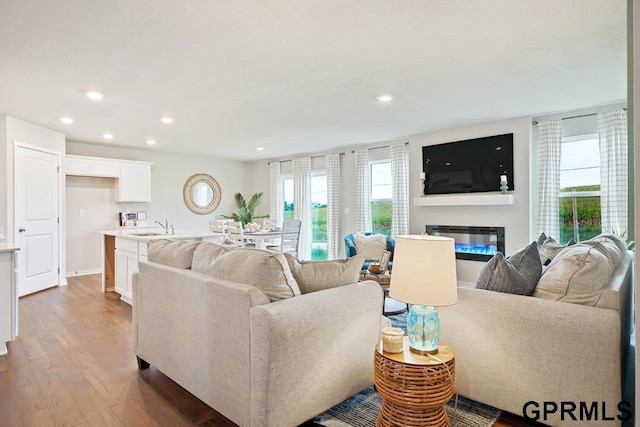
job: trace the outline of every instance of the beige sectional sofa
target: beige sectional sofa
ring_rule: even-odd
[[[540,414],[539,422],[551,425],[596,425],[611,426],[620,424],[618,404],[621,400],[622,380],[621,372],[626,359],[630,338],[632,319],[632,253],[621,247],[619,255],[606,256],[614,263],[605,265],[603,270],[612,272],[606,282],[596,283],[603,275],[592,273],[594,255],[579,267],[574,253],[588,254],[592,249],[578,247],[556,257],[543,273],[533,297],[472,288],[458,288],[458,304],[440,308],[442,342],[452,346],[456,353],[456,389],[463,396],[520,415],[528,401],[537,403],[527,405],[527,416],[536,417],[536,404]],[[559,408],[543,419],[544,402],[551,402]],[[579,411],[582,404],[591,411],[595,402],[597,410],[588,417]],[[569,402],[563,407],[569,411],[575,403],[575,422],[568,412],[562,413],[562,402]],[[552,279],[552,274],[567,278],[565,285]],[[598,242],[598,257],[605,252]],[[593,293],[595,284],[601,288],[597,295]],[[586,271],[582,278],[578,270]]]
[[[300,263],[291,257],[288,261],[283,254],[258,249],[230,248],[210,243],[163,242],[149,248],[149,262],[141,262],[133,284],[133,332],[134,350],[143,368],[149,363],[216,410],[240,426],[293,426],[298,425],[373,384],[373,351],[379,335],[383,292],[375,282],[356,282],[363,259],[326,264]],[[321,288],[321,282],[327,283],[327,289]],[[293,277],[289,263],[298,277]]]

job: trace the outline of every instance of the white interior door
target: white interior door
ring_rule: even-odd
[[[18,275],[18,289],[19,297],[58,285],[59,267],[59,167],[59,159],[57,155],[28,148],[15,146],[15,189],[14,193],[15,209],[15,240],[20,249],[20,267]]]

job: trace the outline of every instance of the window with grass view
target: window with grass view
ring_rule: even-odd
[[[601,233],[600,178],[600,160],[598,134],[563,138],[561,148],[560,185],[559,213],[560,217],[560,232],[559,241],[564,244],[572,238],[578,241],[584,241]]]
[[[311,179],[312,222],[313,228],[312,255],[312,260],[328,260],[327,230],[327,185],[326,174],[323,172],[313,172]]]
[[[371,212],[373,232],[380,233],[390,236],[391,232],[392,202],[392,191],[391,164],[390,160],[371,162],[370,166],[371,172]]]
[[[327,230],[327,195],[326,174],[323,172],[313,172],[311,179],[312,224],[313,235],[312,246],[312,260],[328,260]],[[283,187],[284,213],[284,220],[294,220],[294,189],[293,178],[289,174],[282,177]]]

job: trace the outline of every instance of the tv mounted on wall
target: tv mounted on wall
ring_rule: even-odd
[[[500,191],[501,175],[506,175],[509,190],[514,190],[513,165],[513,133],[427,146],[422,146],[423,164],[423,170],[425,174],[425,195],[438,194],[446,194]]]

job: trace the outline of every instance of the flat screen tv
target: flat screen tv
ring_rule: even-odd
[[[423,163],[423,170],[425,174],[425,195],[500,191],[501,175],[506,175],[509,190],[514,190],[513,167],[513,134],[505,134],[422,147]]]

